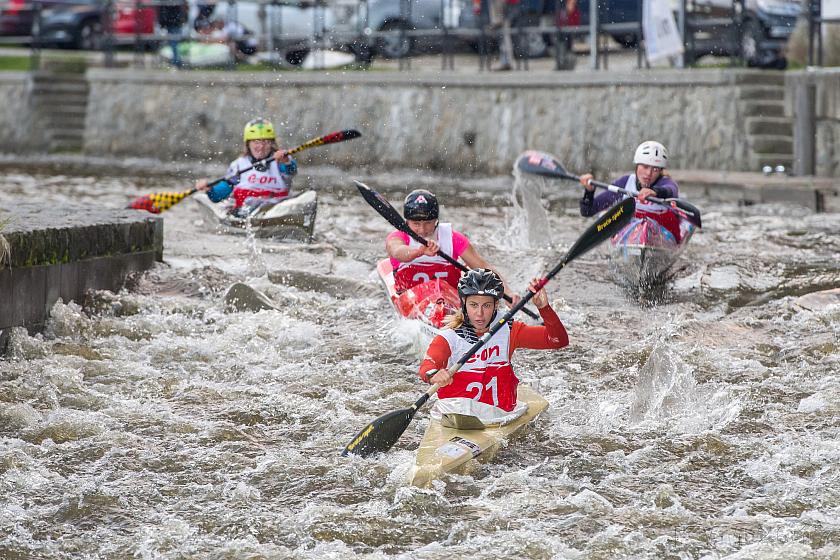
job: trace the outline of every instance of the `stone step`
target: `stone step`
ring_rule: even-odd
[[[34,100],[37,106],[47,106],[51,105],[58,106],[86,106],[88,101],[88,96],[76,93],[42,93],[35,96]]]
[[[742,101],[742,111],[745,117],[785,117],[785,105],[783,101],[763,100],[761,101]]]
[[[750,154],[749,158],[750,162],[750,170],[758,172],[764,167],[768,165],[775,168],[778,165],[784,165],[788,170],[792,169],[793,159],[793,154],[775,154],[763,153],[761,154]]]
[[[746,100],[784,100],[785,94],[785,87],[761,85],[757,86],[753,85],[748,85],[739,87],[738,92],[739,99]]]
[[[83,115],[81,118],[77,117],[55,116],[46,121],[51,128],[58,129],[62,129],[66,130],[73,129],[79,130],[81,135],[83,132],[85,125],[85,119]]]
[[[785,76],[783,72],[760,71],[744,71],[735,74],[735,83],[739,85],[771,85],[784,86],[785,82]]]
[[[752,135],[748,137],[748,143],[753,154],[793,154],[793,140],[791,136],[777,135]]]
[[[56,81],[43,81],[35,80],[33,84],[33,94],[38,95],[44,93],[60,93],[81,94],[87,96],[89,89],[87,81],[78,82]]]
[[[793,119],[782,117],[765,117],[748,117],[745,121],[748,134],[753,135],[765,134],[793,136]]]
[[[76,128],[60,128],[56,127],[51,130],[49,134],[52,141],[80,141],[84,135],[84,130]]]
[[[43,105],[35,104],[40,114],[50,117],[59,117],[65,115],[84,118],[87,113],[87,107],[80,105],[59,105],[47,104]]]

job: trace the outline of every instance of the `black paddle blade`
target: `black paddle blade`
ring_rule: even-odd
[[[344,449],[341,456],[346,456],[350,454],[366,457],[374,453],[388,451],[397,441],[407,428],[417,408],[407,408],[388,413],[376,419],[360,431]]]
[[[353,181],[364,199],[397,230],[416,235],[408,229],[407,223],[399,213],[383,196],[360,181]]]
[[[635,198],[626,198],[609,209],[595,222],[588,227],[577,241],[569,250],[563,262],[567,263],[575,258],[584,254],[616,233],[632,219],[635,211]]]
[[[554,178],[578,180],[578,177],[570,174],[554,156],[543,152],[530,150],[524,152],[518,157],[515,165],[520,171],[531,174]]]

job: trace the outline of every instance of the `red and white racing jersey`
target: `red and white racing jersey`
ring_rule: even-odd
[[[395,287],[398,293],[402,292],[419,284],[439,277],[456,288],[461,275],[460,269],[448,262],[442,257],[436,255],[432,256],[423,255],[411,261],[404,263],[398,261],[394,271]],[[455,256],[454,243],[454,234],[451,224],[441,222],[436,229],[436,240],[442,252],[456,259],[459,255]],[[408,246],[413,249],[420,247],[420,243],[409,237]]]
[[[472,355],[454,377],[451,384],[438,390],[439,399],[452,398],[465,398],[481,402],[510,412],[516,405],[518,380],[513,371],[510,361],[510,338],[511,328],[509,323],[497,331],[474,355]],[[473,344],[462,338],[453,329],[445,329],[441,334],[448,344],[451,352],[447,365],[449,369],[470,349]]]
[[[252,197],[259,198],[280,198],[289,196],[292,176],[281,172],[276,161],[271,161],[264,171],[259,171],[255,168],[241,174],[238,184],[234,187],[233,192],[234,203],[237,208],[242,206],[245,200]],[[240,169],[250,168],[253,164],[248,157],[244,156],[234,161],[228,169],[228,174],[234,174]]]

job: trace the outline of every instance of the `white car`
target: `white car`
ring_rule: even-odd
[[[335,18],[333,11],[322,3],[300,2],[285,4],[263,0],[242,0],[234,2],[217,2],[211,18],[223,18],[227,21],[237,21],[253,33],[262,51],[270,53],[276,52],[283,56],[289,64],[300,64],[315,43],[316,38],[327,36],[334,26]],[[209,6],[215,2],[200,3]],[[195,7],[194,14],[199,12]]]

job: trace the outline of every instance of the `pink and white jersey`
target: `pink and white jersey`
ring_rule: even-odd
[[[460,269],[448,262],[442,257],[436,255],[432,256],[423,255],[411,261],[404,263],[392,258],[391,263],[394,269],[395,287],[398,293],[420,284],[439,277],[456,288],[461,275]],[[458,259],[469,246],[469,242],[464,235],[453,230],[451,224],[441,222],[436,229],[436,240],[440,247],[441,251],[454,259]],[[396,236],[403,240],[411,248],[416,250],[421,244],[403,232],[394,232],[388,236]]]

